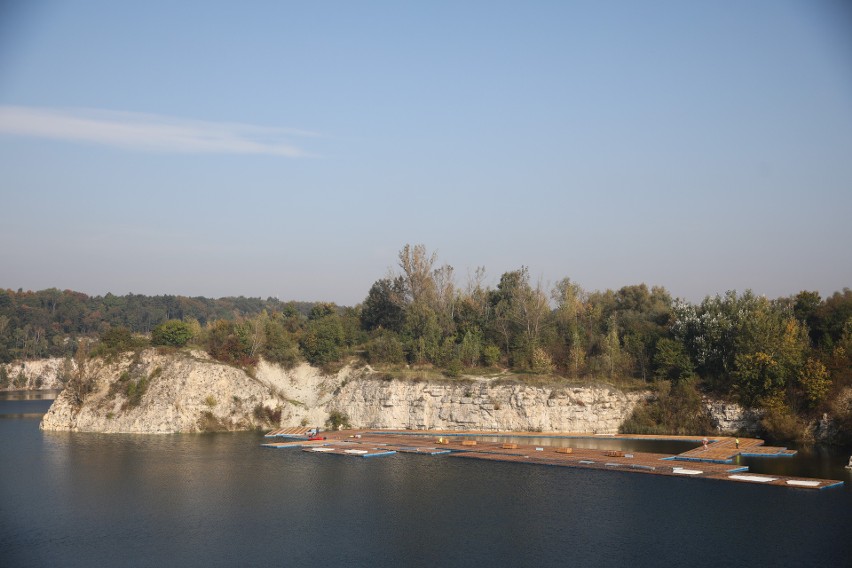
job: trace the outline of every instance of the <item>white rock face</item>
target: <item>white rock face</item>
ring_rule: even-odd
[[[759,431],[759,425],[760,415],[753,410],[747,409],[736,403],[709,400],[705,400],[705,405],[710,413],[713,422],[721,433],[733,433],[740,432],[754,435]]]
[[[80,404],[73,379],[53,404],[40,425],[46,430],[147,433],[195,432],[205,430],[239,430],[304,425],[323,426],[333,410],[345,413],[354,428],[374,428],[545,431],[614,433],[645,393],[626,393],[608,388],[580,387],[555,388],[513,384],[499,384],[484,378],[460,381],[408,381],[380,379],[369,367],[358,369],[346,367],[335,375],[324,375],[317,369],[304,364],[289,370],[261,361],[253,378],[240,369],[214,361],[202,352],[163,354],[147,349],[135,362],[129,355],[111,363],[91,359],[83,373],[91,386]],[[147,388],[135,404],[129,394],[129,384],[146,384]]]
[[[74,389],[70,386],[59,395],[42,421],[41,429],[100,432],[153,433],[192,432],[208,429],[223,430],[242,430],[258,426],[260,421],[254,418],[254,409],[269,399],[269,389],[241,370],[203,358],[186,355],[161,355],[152,349],[144,352],[137,363],[126,357],[109,365],[98,359],[89,361],[85,373],[92,383],[92,391],[85,396],[82,405],[75,403]],[[131,403],[127,393],[127,384],[147,381],[147,387],[137,406]]]
[[[55,390],[64,388],[63,378],[71,376],[75,368],[74,360],[69,359],[55,358],[27,361],[19,361],[0,366],[4,368],[9,379],[9,384],[1,390]]]
[[[592,433],[617,433],[619,425],[629,416],[637,402],[647,396],[641,393],[628,394],[608,388],[555,388],[524,385],[496,384],[486,379],[475,379],[470,382],[415,382],[364,378],[346,383],[328,407],[347,413],[352,424],[367,428],[389,428],[459,430],[585,432]]]

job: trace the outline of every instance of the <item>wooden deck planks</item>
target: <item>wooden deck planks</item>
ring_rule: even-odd
[[[286,437],[290,438],[297,437],[307,437],[307,432],[311,429],[307,427],[287,427],[270,431],[264,437]]]
[[[327,445],[301,448],[305,452],[339,455],[351,457],[360,457],[364,458],[385,456],[394,454],[397,452],[389,448],[371,447],[359,444],[355,448],[355,444],[348,447],[344,444],[331,444]]]
[[[784,457],[795,455],[795,451],[784,448],[769,446],[765,446],[762,440],[750,438],[741,438],[737,446],[736,438],[728,437],[713,439],[706,450],[701,446],[678,455],[675,459],[686,461],[732,461],[739,455],[751,456]]]

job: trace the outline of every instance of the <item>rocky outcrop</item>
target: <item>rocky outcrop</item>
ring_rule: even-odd
[[[45,359],[20,361],[4,365],[0,363],[0,379],[0,390],[58,390],[64,388],[66,380],[74,373],[75,365],[73,359],[53,358]]]
[[[635,404],[645,396],[639,393],[627,394],[610,388],[582,387],[561,388],[532,386],[520,384],[501,384],[485,379],[474,379],[467,382],[412,382],[396,380],[383,381],[374,379],[346,383],[330,405],[346,413],[352,423],[371,428],[401,428],[414,429],[518,431],[543,431],[617,433],[619,425],[630,415]]]
[[[97,359],[87,361],[86,368],[77,370],[44,417],[41,426],[44,430],[145,433],[193,432],[204,430],[242,430],[259,426],[270,413],[263,408],[275,408],[276,402],[271,396],[268,388],[239,369],[216,363],[203,356],[183,354],[164,356],[151,349],[136,357],[126,356],[110,362]]]
[[[467,378],[463,380],[422,380],[412,381],[388,379],[369,368],[347,367],[329,376],[305,364],[289,370],[262,361],[251,376],[243,370],[214,361],[202,352],[162,354],[152,349],[135,356],[126,356],[113,361],[90,360],[84,369],[77,370],[42,421],[43,430],[158,433],[215,430],[239,430],[280,426],[323,425],[333,410],[345,414],[353,427],[378,428],[544,431],[614,433],[646,393],[626,393],[607,387],[530,386],[485,378]]]
[[[740,433],[754,436],[758,434],[760,430],[760,413],[752,409],[747,409],[736,403],[707,399],[703,402],[711,417],[713,423],[717,428],[720,433],[729,434]]]
[[[813,440],[818,443],[823,444],[848,446],[852,441],[852,432],[850,428],[852,421],[852,387],[844,387],[835,395],[832,405],[833,414],[825,413],[808,425],[813,433]]]

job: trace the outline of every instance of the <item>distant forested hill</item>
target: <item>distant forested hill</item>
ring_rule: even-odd
[[[169,295],[147,296],[138,294],[94,296],[68,290],[63,291],[54,288],[40,291],[0,290],[0,363],[12,360],[67,355],[73,348],[68,340],[77,336],[94,336],[109,328],[124,327],[135,333],[149,333],[154,327],[171,319],[196,320],[203,326],[208,322],[252,317],[263,312],[294,312],[306,316],[314,304],[306,302],[282,302],[275,298],[228,297],[215,299]]]

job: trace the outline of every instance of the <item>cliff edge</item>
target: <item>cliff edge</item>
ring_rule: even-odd
[[[456,429],[617,433],[619,426],[646,393],[626,393],[609,387],[563,387],[514,384],[481,377],[468,377],[462,380],[393,380],[368,368],[346,367],[331,375],[304,364],[288,370],[262,361],[252,373],[218,362],[200,351],[164,353],[152,349],[110,360],[90,359],[84,369],[77,369],[44,418],[40,427],[45,430],[128,433],[163,433],[260,429],[304,425],[323,425],[333,411],[343,414],[355,428]]]

